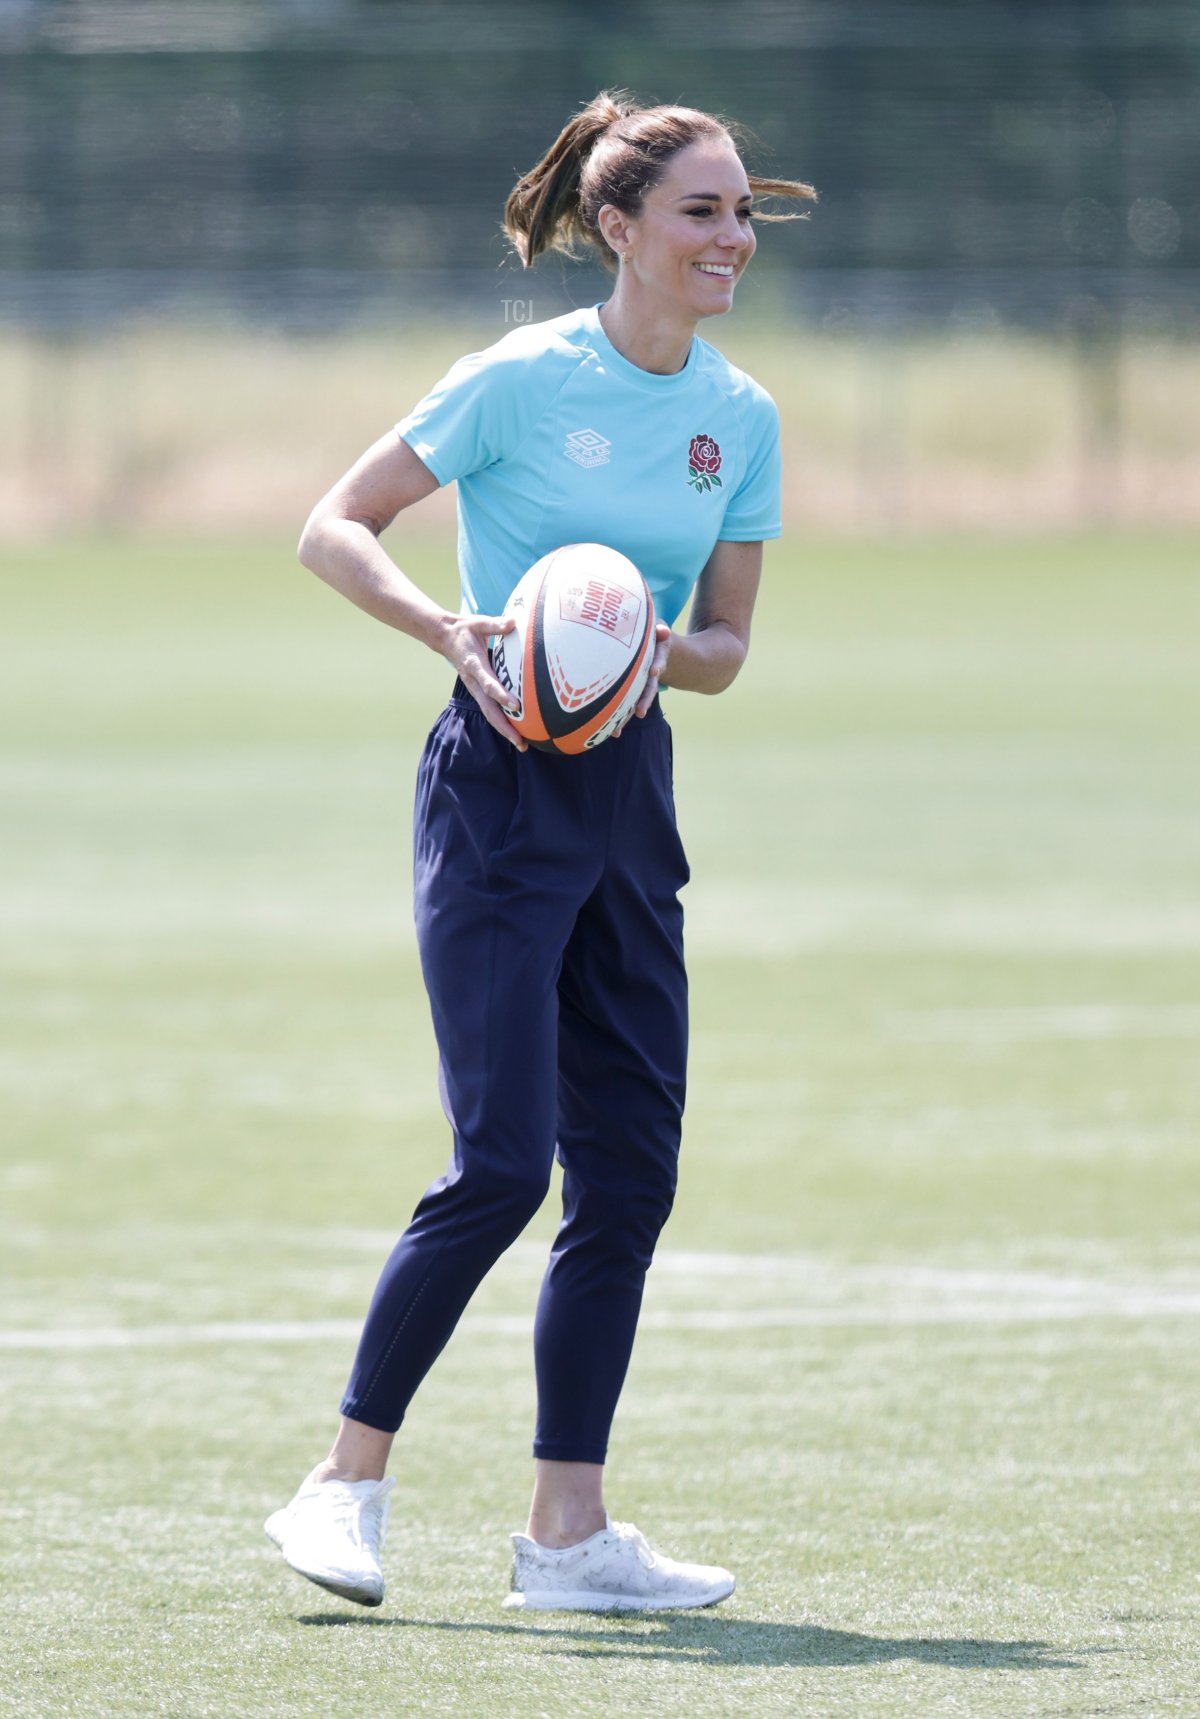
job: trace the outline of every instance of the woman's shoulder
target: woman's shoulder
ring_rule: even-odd
[[[576,311],[546,321],[521,323],[512,328],[493,344],[459,361],[480,368],[494,367],[505,370],[523,370],[539,364],[549,369],[575,366],[585,358],[590,350],[584,314]]]
[[[457,360],[433,392],[439,399],[458,402],[465,408],[501,414],[515,422],[532,423],[545,411],[588,354],[579,345],[571,316],[536,324],[525,324],[510,330],[493,344],[467,353]]]
[[[735,365],[717,348],[697,336],[697,367],[710,383],[724,395],[737,413],[746,420],[763,418],[776,421],[778,416],[776,405],[768,390],[747,372]]]

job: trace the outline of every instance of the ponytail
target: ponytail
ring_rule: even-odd
[[[573,254],[581,243],[595,242],[583,216],[580,195],[582,172],[595,146],[612,124],[637,111],[637,105],[624,91],[604,91],[573,116],[542,160],[519,180],[506,201],[503,226],[525,266],[529,268],[543,251],[554,247]]]
[[[673,155],[703,138],[723,137],[736,147],[743,137],[741,129],[702,111],[676,106],[641,106],[625,90],[603,91],[571,118],[542,160],[518,181],[505,204],[504,229],[526,268],[549,248],[573,254],[591,246],[609,268],[614,265],[613,253],[598,229],[598,211],[608,203],[631,215],[638,213],[644,194],[661,180]],[[802,182],[748,175],[749,187],[758,194],[815,200],[816,190]],[[796,216],[755,212],[755,219],[782,220]]]

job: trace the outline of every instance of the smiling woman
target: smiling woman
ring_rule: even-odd
[[[686,1077],[687,999],[679,892],[690,875],[674,819],[671,736],[657,696],[661,685],[713,695],[729,686],[745,660],[765,541],[780,535],[779,418],[769,394],[695,334],[699,320],[726,312],[754,249],[754,192],[809,198],[810,186],[748,176],[726,124],[686,107],[642,108],[604,93],[575,117],[507,201],[506,228],[528,266],[545,249],[587,240],[618,270],[607,303],[515,330],[488,350],[466,356],[317,505],[301,537],[301,560],[362,608],[447,657],[459,679],[425,746],[418,782],[413,851],[418,941],[438,1039],[443,1105],[455,1140],[450,1167],[428,1190],[383,1270],[364,1328],[331,1453],[267,1527],[292,1568],[349,1599],[379,1604],[391,1444],[411,1400],[482,1278],[542,1204],[556,1156],[563,1167],[563,1219],[540,1294],[534,1337],[538,1395],[535,1490],[525,1534],[516,1534],[512,1607],[624,1611],[715,1604],[734,1590],[727,1570],[664,1559],[605,1512],[602,1483],[609,1433],[634,1341],[646,1271],[674,1197]],[[573,760],[531,750],[509,720],[488,642],[515,624],[500,613],[527,568],[562,545],[601,543],[628,557],[647,579],[658,618],[648,681],[632,715],[604,746]],[[442,610],[401,573],[377,540],[397,515],[446,483],[458,483],[461,610]],[[691,600],[686,632],[673,626]]]
[[[504,228],[527,267],[545,250],[555,248],[573,254],[582,247],[594,250],[608,268],[618,267],[617,290],[605,309],[604,326],[619,349],[650,372],[669,373],[682,368],[697,319],[731,309],[734,287],[757,248],[752,221],[796,218],[755,208],[755,194],[809,200],[817,193],[805,182],[748,174],[741,160],[732,124],[702,111],[678,106],[639,107],[624,91],[602,92],[570,121],[544,158],[517,183],[506,204]]]
[[[518,182],[506,203],[505,227],[524,263],[529,266],[543,250],[554,247],[573,253],[580,243],[594,247],[608,266],[614,265],[613,249],[600,227],[600,212],[606,204],[628,215],[639,212],[647,193],[659,184],[682,152],[702,141],[725,146],[725,152],[736,155],[741,128],[700,110],[670,105],[642,107],[623,91],[602,92],[570,121],[543,159]],[[739,204],[750,205],[754,194],[811,200],[817,196],[813,187],[803,182],[742,173],[743,189],[735,195]],[[687,196],[697,216],[706,213],[698,205],[720,201],[716,193],[697,184]],[[789,218],[753,210],[752,219]]]

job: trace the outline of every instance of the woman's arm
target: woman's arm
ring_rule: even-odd
[[[393,432],[376,441],[315,507],[302,532],[297,554],[304,565],[367,613],[418,640],[450,661],[494,728],[523,751],[527,744],[504,715],[502,707],[508,696],[492,671],[486,649],[489,635],[509,630],[513,623],[497,617],[464,615],[445,610],[423,592],[395,565],[378,540],[397,514],[439,488],[438,480],[403,439]]]
[[[673,688],[711,694],[722,692],[731,684],[743,664],[749,645],[752,615],[761,576],[763,543],[718,541],[699,578],[692,601],[687,634],[674,633],[661,624],[658,630],[659,641],[646,689],[635,712],[643,717],[650,707],[660,684]]]

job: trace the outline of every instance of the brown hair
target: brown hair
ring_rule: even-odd
[[[673,156],[700,139],[723,136],[737,147],[746,135],[732,123],[695,109],[673,105],[641,106],[625,91],[603,91],[571,118],[542,160],[519,180],[506,201],[503,227],[526,268],[547,248],[577,254],[581,245],[593,247],[609,267],[614,263],[612,251],[598,229],[598,210],[608,203],[633,216],[640,210],[643,195],[661,181]],[[801,182],[747,174],[751,190],[761,195],[816,199],[814,187]],[[797,216],[754,211],[755,220],[783,220]]]

